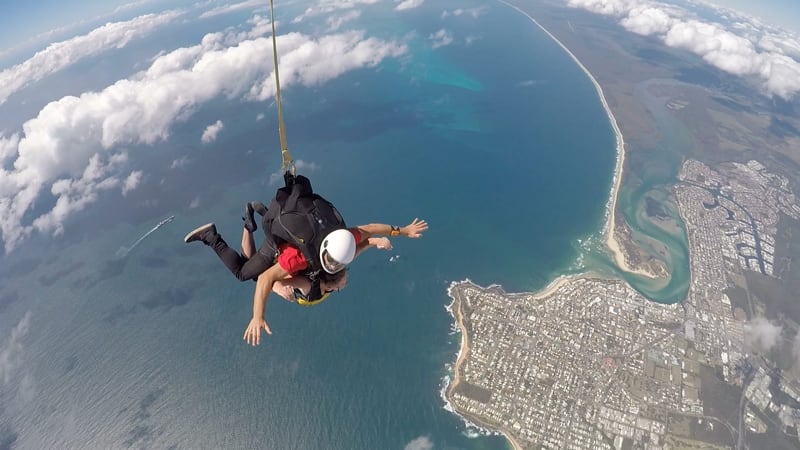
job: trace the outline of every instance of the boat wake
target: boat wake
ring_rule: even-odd
[[[151,229],[145,233],[140,237],[129,247],[121,247],[117,250],[116,255],[119,258],[124,258],[145,239],[165,224],[171,222],[176,217],[173,215],[161,221]]]

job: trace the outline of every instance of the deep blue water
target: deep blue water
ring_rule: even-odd
[[[272,298],[266,315],[274,333],[255,349],[240,340],[251,314],[253,283],[237,283],[204,246],[182,244],[185,231],[212,220],[233,247],[239,244],[243,203],[258,198],[266,201],[276,186],[268,182],[280,163],[273,106],[245,104],[222,99],[206,106],[174,129],[170,140],[146,152],[148,183],[119,204],[102,203],[70,226],[61,238],[32,240],[27,246],[2,260],[0,298],[0,342],[14,357],[1,370],[10,377],[0,392],[0,444],[7,440],[22,448],[170,448],[383,449],[401,449],[414,440],[441,449],[505,448],[500,437],[467,438],[462,420],[443,409],[440,388],[458,349],[459,335],[452,335],[446,288],[451,281],[469,278],[480,284],[500,283],[510,292],[543,287],[577,259],[575,242],[600,230],[614,168],[615,138],[593,86],[571,59],[527,18],[499,3],[439,1],[402,14],[376,10],[357,24],[384,37],[400,38],[413,29],[407,57],[347,74],[316,88],[291,87],[284,92],[288,140],[295,157],[320,167],[306,172],[320,192],[336,204],[350,225],[374,222],[404,225],[416,216],[427,220],[432,228],[420,241],[395,239],[392,253],[372,249],[353,265],[348,288],[316,308],[303,308]],[[165,216],[177,216],[121,260],[113,259],[118,247],[129,245]],[[196,144],[201,129],[218,119],[225,121],[225,130],[211,147]],[[454,33],[454,44],[432,50],[426,37],[444,27]],[[465,16],[442,19],[441,10],[484,6],[486,12],[477,20]],[[189,154],[186,171],[167,170],[172,159]]]

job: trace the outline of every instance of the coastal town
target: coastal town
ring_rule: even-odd
[[[682,303],[667,305],[650,301],[620,280],[610,280],[587,276],[559,278],[538,294],[507,294],[499,287],[482,288],[468,281],[451,284],[449,292],[454,302],[449,307],[462,333],[461,349],[447,397],[456,411],[477,425],[506,434],[517,448],[668,448],[700,444],[704,448],[735,448],[743,432],[764,433],[770,425],[782,430],[795,430],[800,423],[799,389],[788,385],[776,391],[771,363],[757,354],[747,341],[747,322],[759,307],[728,295],[734,288],[746,293],[744,271],[755,271],[767,276],[774,276],[777,221],[782,215],[800,220],[800,208],[784,177],[769,172],[759,162],[725,163],[716,170],[691,159],[683,165],[675,192],[688,235],[692,278],[687,298]],[[771,400],[776,394],[793,399],[782,403]],[[796,432],[792,438],[795,446],[800,445]]]

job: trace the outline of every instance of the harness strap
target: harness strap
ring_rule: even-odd
[[[273,0],[270,0],[270,15],[272,31],[273,55],[273,59],[275,72],[276,88],[276,101],[278,113],[279,132],[282,160],[282,171],[289,169],[294,176],[296,173],[296,167],[292,156],[288,148],[283,117],[279,77],[277,48],[276,39],[275,22],[273,12]]]

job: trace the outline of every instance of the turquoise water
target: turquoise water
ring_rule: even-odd
[[[671,303],[684,300],[690,280],[687,239],[685,229],[682,225],[666,231],[647,219],[644,209],[645,197],[657,198],[665,208],[665,212],[677,223],[681,224],[677,208],[671,201],[671,186],[675,184],[682,160],[680,155],[689,154],[693,144],[692,137],[684,125],[674,118],[665,105],[666,100],[649,94],[646,82],[638,86],[635,91],[638,99],[647,107],[663,136],[654,149],[648,149],[649,161],[642,174],[642,183],[634,188],[622,189],[620,197],[620,204],[635,236],[645,236],[647,239],[637,240],[648,249],[654,249],[648,242],[655,240],[663,245],[667,253],[664,259],[670,272],[670,279],[666,284],[653,282],[626,276],[627,281],[650,297],[666,303]],[[657,254],[656,250],[651,250],[651,254]]]
[[[3,370],[13,376],[0,395],[0,443],[11,440],[21,447],[361,449],[402,449],[412,441],[438,449],[505,448],[502,437],[471,438],[460,418],[444,410],[440,390],[459,346],[446,310],[448,283],[467,278],[481,284],[500,283],[509,291],[536,290],[563,272],[584,266],[578,241],[594,237],[601,229],[615,162],[615,138],[591,82],[565,53],[527,18],[500,4],[442,0],[402,14],[379,10],[361,18],[359,25],[396,38],[414,29],[406,58],[344,75],[317,88],[289,87],[284,94],[289,143],[294,156],[319,167],[307,171],[317,190],[334,202],[351,225],[374,222],[403,225],[418,216],[432,227],[420,241],[395,239],[392,253],[371,250],[353,265],[348,288],[318,307],[305,309],[272,298],[266,315],[274,333],[255,349],[240,340],[251,314],[253,283],[236,283],[206,247],[181,243],[185,231],[212,220],[233,247],[239,244],[243,203],[272,194],[270,179],[279,162],[273,108],[219,99],[174,129],[170,141],[147,155],[149,183],[119,205],[93,210],[54,241],[42,238],[4,260],[0,325],[5,343],[18,356]],[[124,260],[114,259],[115,252],[173,213],[177,218],[140,243]],[[221,117],[226,128],[214,146],[197,146],[199,131]],[[453,32],[455,44],[432,50],[426,37],[444,27]],[[484,6],[480,21],[465,17],[442,19],[441,10]],[[188,154],[190,161],[184,171],[167,170],[172,159]],[[259,111],[268,113],[263,122],[254,120]]]

